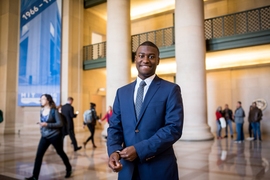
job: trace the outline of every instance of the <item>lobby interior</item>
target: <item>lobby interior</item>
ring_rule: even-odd
[[[270,110],[268,105],[270,101],[270,23],[270,0],[204,0],[203,5],[204,18],[203,25],[205,36],[202,41],[206,46],[198,50],[204,54],[198,58],[204,62],[193,64],[194,68],[179,69],[179,65],[189,65],[179,59],[179,36],[172,40],[167,40],[171,45],[161,45],[161,61],[156,73],[162,78],[179,84],[183,90],[183,95],[186,112],[183,139],[175,143],[174,147],[177,158],[180,179],[204,180],[209,179],[270,179],[269,161],[270,135]],[[108,5],[104,0],[100,0],[101,4],[86,7],[91,0],[63,0],[63,28],[61,83],[61,104],[66,103],[67,96],[72,96],[75,100],[73,105],[80,113],[89,108],[89,102],[96,102],[98,113],[105,114],[108,105],[112,104],[115,93],[115,89],[134,80],[137,74],[132,58],[132,53],[140,41],[135,38],[143,40],[151,33],[166,29],[172,32],[180,27],[176,16],[176,0],[130,0],[130,16],[129,29],[123,29],[130,32],[123,37],[129,37],[129,41],[117,42],[132,45],[122,51],[117,51],[117,57],[111,51],[116,49],[110,39],[115,31],[121,31],[107,21]],[[31,175],[36,151],[40,135],[35,123],[39,115],[39,107],[22,107],[17,105],[17,86],[18,62],[19,0],[0,1],[0,48],[1,52],[0,67],[0,82],[3,86],[0,91],[0,107],[4,112],[4,122],[0,124],[0,179],[21,179]],[[242,101],[244,110],[248,115],[249,107],[253,101],[264,101],[263,119],[261,127],[263,135],[262,142],[248,140],[240,144],[235,144],[231,138],[225,138],[219,141],[215,137],[216,131],[215,112],[217,107],[227,104],[234,111],[238,100]],[[108,169],[107,162],[106,142],[101,135],[104,124],[97,124],[96,140],[98,148],[94,149],[90,146],[77,152],[73,152],[69,137],[65,138],[64,148],[74,169],[71,179],[87,179],[108,180],[117,179],[117,174]],[[267,17],[254,17],[254,22],[264,22],[257,31],[255,26],[254,31],[242,34],[230,35],[232,26],[223,26],[223,34],[207,33],[206,27],[210,21],[222,25],[218,18],[225,19],[232,19],[245,12],[250,13],[265,12]],[[63,179],[65,172],[63,163],[51,146],[45,155],[39,180],[58,179]],[[188,93],[193,84],[185,82],[179,78],[185,73],[191,76],[198,71],[206,76],[199,80],[205,82],[202,86],[196,86],[193,94],[201,93],[200,89],[204,89],[201,99]],[[77,140],[80,145],[89,135],[89,131],[81,128],[82,112],[74,119]],[[245,135],[247,139],[248,122],[246,116],[244,125]],[[113,71],[117,63],[127,67]],[[87,54],[87,48],[93,48],[93,55]],[[236,135],[234,124],[234,137]],[[195,0],[189,0],[196,4]],[[118,58],[119,54],[124,57]],[[184,3],[185,0],[178,0]],[[125,57],[129,60],[127,63]]]

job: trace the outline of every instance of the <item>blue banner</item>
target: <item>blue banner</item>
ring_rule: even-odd
[[[20,32],[19,69],[18,92],[18,106],[40,106],[39,98],[44,93],[52,95],[57,105],[60,104],[60,93],[61,61],[61,32],[62,0],[21,0],[21,11]]]

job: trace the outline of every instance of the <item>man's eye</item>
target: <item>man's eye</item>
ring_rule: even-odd
[[[144,55],[143,54],[139,54],[138,57],[140,58],[144,58]]]
[[[154,55],[150,55],[149,58],[150,59],[154,59],[156,57]]]

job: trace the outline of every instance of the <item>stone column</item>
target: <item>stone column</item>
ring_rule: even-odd
[[[131,76],[131,41],[130,18],[130,0],[107,0],[107,43],[106,66],[107,73],[106,96],[106,100],[107,106],[113,105],[114,99],[116,94],[116,90],[120,87],[130,82]]]
[[[71,95],[74,99],[73,106],[75,111],[79,110],[79,115],[73,119],[75,124],[75,129],[81,129],[82,114],[85,109],[82,108],[83,97],[82,93],[83,71],[82,67],[83,61],[82,55],[83,51],[83,15],[84,7],[83,9],[84,0],[62,0],[63,5],[62,26],[62,51],[61,74],[61,104],[65,104],[67,102],[67,98]]]
[[[0,1],[0,108],[4,114],[4,122],[0,124],[0,134],[9,133],[15,133],[17,124],[16,121],[16,114],[17,108],[16,110],[17,89],[16,91],[17,86],[18,56],[19,19],[19,0],[15,0],[11,1]],[[19,128],[19,122],[18,125]]]
[[[175,48],[177,69],[176,78],[176,83],[180,85],[182,92],[184,107],[184,123],[183,134],[181,140],[210,140],[214,138],[207,123],[207,112],[206,81],[205,58],[206,49],[205,51],[204,24],[204,11],[203,0],[175,0],[175,42],[176,40]]]

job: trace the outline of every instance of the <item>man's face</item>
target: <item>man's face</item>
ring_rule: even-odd
[[[74,100],[69,100],[70,105],[72,105],[73,101]]]
[[[237,108],[238,108],[242,105],[240,103],[237,103]]]
[[[256,104],[254,103],[251,104],[253,105],[251,106],[256,107]]]
[[[228,105],[225,105],[225,109],[228,109]]]
[[[135,57],[135,61],[136,67],[138,71],[138,76],[143,80],[155,74],[156,68],[159,63],[160,58],[159,60],[158,50],[155,48],[151,46],[140,46],[137,50],[136,56]]]

